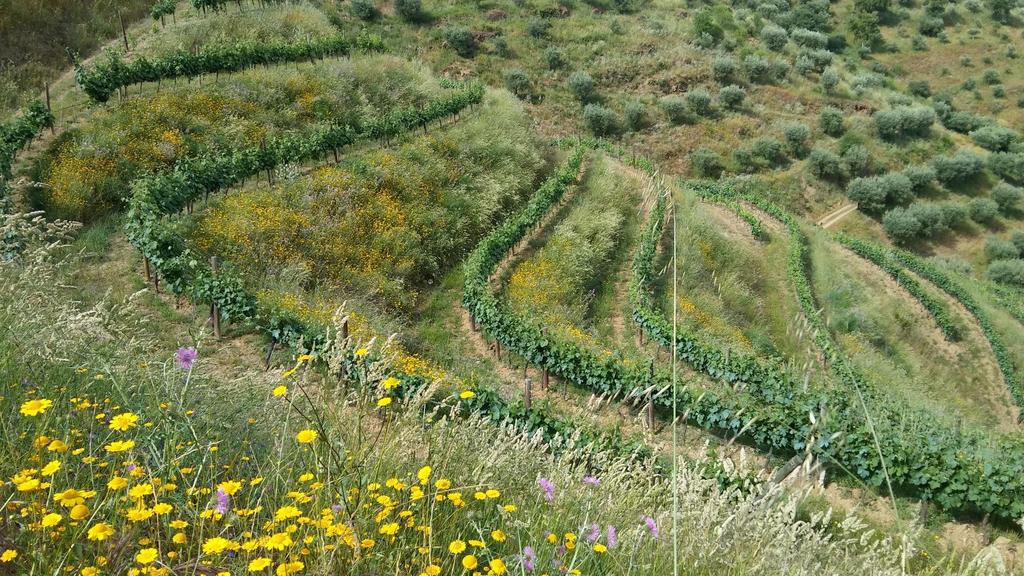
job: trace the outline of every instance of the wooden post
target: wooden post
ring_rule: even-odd
[[[649,365],[646,400],[647,400],[646,411],[646,418],[648,428],[653,431],[655,426],[655,416],[652,391],[654,379],[654,363],[653,358],[649,363]]]
[[[154,286],[155,292],[156,294],[160,294],[159,278],[159,272],[155,270],[153,275],[154,281]]]
[[[151,276],[150,265],[148,258],[144,257],[145,273],[147,283],[151,280]]]
[[[265,371],[269,370],[271,358],[274,351],[276,347],[276,340],[272,337],[268,345],[267,351],[265,359]]]
[[[126,52],[130,49],[127,35],[122,15],[120,9],[118,9],[117,14],[122,33]]]
[[[478,327],[475,318],[472,314],[470,314],[471,328],[474,332],[478,331]]]
[[[644,333],[642,327],[638,329],[639,338],[639,342],[641,346],[644,345]]]
[[[531,410],[532,400],[532,382],[531,378],[527,377],[524,380],[524,406],[526,411],[528,412]]]
[[[927,499],[923,499],[920,504],[919,519],[922,526],[926,525],[928,521],[929,513],[929,503]]]
[[[542,380],[542,387],[545,391],[549,391],[550,379],[550,374],[548,368],[545,367],[543,371]]]
[[[45,85],[45,89],[46,103],[47,110],[52,116],[51,100],[50,93],[49,84],[48,81]],[[55,134],[55,122],[50,124],[50,130],[52,135]]]
[[[210,314],[213,326],[214,334],[215,338],[221,338],[221,329],[219,311],[217,305],[211,301],[210,310]],[[211,256],[210,262],[213,275],[216,276],[219,268],[219,259],[215,256]]]
[[[348,320],[347,318],[342,322],[341,332],[341,336],[343,341],[347,341],[349,337],[349,331]]]
[[[497,358],[497,359],[500,363],[501,360],[501,344],[499,340],[495,338],[495,347]]]

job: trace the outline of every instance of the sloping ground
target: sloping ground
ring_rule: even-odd
[[[960,417],[976,426],[1002,430],[1016,430],[1016,409],[986,343],[979,340],[974,330],[960,343],[949,343],[924,308],[882,270],[818,234],[813,245],[814,286],[830,327],[844,350],[868,380],[897,395],[909,404],[925,407],[953,425]]]

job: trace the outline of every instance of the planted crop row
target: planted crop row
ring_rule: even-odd
[[[76,69],[76,81],[93,101],[104,102],[119,89],[135,84],[179,77],[191,78],[205,74],[238,71],[258,66],[292,62],[309,61],[359,52],[381,51],[384,45],[379,37],[362,33],[354,38],[335,36],[292,42],[277,41],[267,42],[239,42],[224,46],[205,47],[197,53],[181,50],[151,60],[142,55],[127,63],[118,52],[108,51],[106,61],[86,66],[80,64]]]
[[[912,295],[915,299],[919,301],[934,319],[947,340],[956,341],[961,338],[960,330],[953,321],[949,312],[941,302],[926,291],[916,279],[912,276],[894,259],[886,248],[869,242],[851,237],[841,233],[834,236],[837,241],[861,257],[872,262],[887,273]]]
[[[1021,388],[1021,384],[1015,373],[1013,364],[1006,347],[988,315],[968,291],[937,267],[912,253],[899,249],[892,249],[892,256],[913,272],[925,278],[962,304],[977,321],[990,345],[1006,384],[1016,404],[1024,410],[1024,392]]]
[[[16,154],[37,136],[42,129],[53,126],[54,116],[40,100],[34,100],[17,116],[6,123],[0,125],[0,210],[7,196],[8,182],[13,176],[12,167]]]
[[[804,392],[800,383],[766,365],[735,380],[742,393],[705,391],[696,403],[685,389],[678,400],[695,424],[735,433],[741,430],[753,444],[775,452],[800,451],[815,429],[811,449],[827,464],[838,467],[874,486],[881,486],[888,474],[895,489],[933,502],[951,513],[972,515],[985,513],[1010,521],[1024,513],[1024,446],[1019,438],[935,425],[933,415],[876,396],[825,342],[834,369],[845,371],[843,380],[865,391],[865,402],[878,437],[871,432],[865,412],[850,390],[829,389]],[[653,259],[664,228],[665,198],[661,198],[643,235],[634,264],[630,294],[635,320],[652,340],[670,348],[673,343],[673,324],[652,304]],[[722,371],[735,374],[747,366],[745,362],[734,369],[726,353],[699,345],[676,331],[677,354],[696,367],[713,366]],[[806,242],[799,243],[787,264],[803,303],[814,303],[807,281],[799,282],[799,259],[805,258]],[[744,197],[789,225],[796,226],[792,218],[769,203]],[[717,183],[703,188],[702,193],[736,197]],[[811,414],[819,415],[815,426],[810,425]],[[731,418],[715,419],[715,414],[725,414]],[[776,395],[781,401],[764,400]]]
[[[165,280],[172,291],[185,296],[200,305],[215,303],[224,319],[245,324],[293,350],[304,352],[322,347],[327,337],[328,327],[306,322],[290,311],[258,304],[256,296],[246,288],[241,276],[229,264],[215,272],[187,247],[183,239],[161,221],[162,216],[179,211],[190,201],[237,182],[243,178],[285,162],[321,156],[333,147],[378,133],[378,129],[364,127],[358,131],[353,128],[344,131],[352,140],[322,134],[306,142],[291,138],[270,141],[264,146],[220,157],[180,163],[171,173],[143,178],[133,184],[133,195],[126,228],[130,240]],[[508,422],[527,432],[539,432],[548,440],[572,441],[577,449],[608,449],[623,455],[647,459],[652,453],[643,445],[614,433],[582,430],[573,423],[557,417],[545,407],[536,405],[527,411],[521,403],[508,403],[491,387],[476,387],[474,397],[462,402],[465,406],[497,423]],[[432,102],[415,114],[410,110],[396,112],[391,115],[402,120],[378,120],[375,125],[413,129],[425,122],[451,115],[482,100],[484,91],[481,85],[472,85],[455,94]],[[396,374],[408,392],[426,385],[428,380],[417,374]]]

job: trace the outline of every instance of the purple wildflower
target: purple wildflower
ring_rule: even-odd
[[[230,497],[224,490],[223,488],[218,488],[216,495],[217,503],[214,509],[218,514],[226,515],[228,511]]]
[[[538,484],[544,493],[545,499],[549,502],[553,502],[555,498],[555,487],[553,483],[549,480],[545,478],[538,479]]]
[[[617,532],[616,528],[612,525],[608,525],[606,529],[606,535],[607,545],[609,549],[613,549],[617,547],[618,542],[617,537]]]
[[[344,509],[344,507],[340,504],[334,504],[331,506],[331,510],[336,514],[341,513]]]
[[[197,350],[193,347],[179,347],[176,352],[176,362],[181,369],[186,370],[190,370],[198,356]]]
[[[587,475],[582,478],[582,482],[586,484],[595,487],[600,486],[600,479],[594,476]]]
[[[527,546],[523,548],[523,553],[520,558],[524,569],[528,572],[533,572],[535,569],[535,565],[537,558],[535,553],[531,546]]]
[[[591,523],[590,530],[586,537],[586,538],[589,543],[593,543],[599,539],[601,534],[600,526],[596,523]]]
[[[654,519],[646,515],[643,520],[646,526],[653,538],[657,539],[659,535],[658,527]]]

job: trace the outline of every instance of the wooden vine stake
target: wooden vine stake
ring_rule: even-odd
[[[272,355],[275,350],[277,342],[275,338],[271,337],[270,341],[268,345],[264,364],[265,366],[265,371],[269,371]]]
[[[48,81],[45,85],[45,90],[46,104],[47,110],[52,116],[51,100],[50,93],[49,84]],[[51,135],[55,134],[55,122],[51,122],[50,127]]]
[[[213,325],[214,335],[217,339],[221,337],[221,333],[220,316],[218,308],[215,302],[211,302],[210,307],[210,315]],[[215,256],[211,256],[210,262],[213,275],[216,276],[219,266],[219,259]]]
[[[150,263],[148,259],[144,257],[143,260],[144,260],[145,272],[146,281],[148,282],[151,280],[151,276]]]
[[[646,395],[646,422],[649,430],[653,431],[655,427],[655,415],[653,399],[653,391],[652,391],[654,379],[654,362],[652,358],[649,364],[648,383]]]
[[[531,410],[532,400],[532,382],[531,378],[527,377],[524,380],[524,406],[526,411],[528,412]]]
[[[123,37],[124,44],[126,52],[130,50],[127,34],[122,15],[120,9],[118,9],[117,14],[119,22]]]

